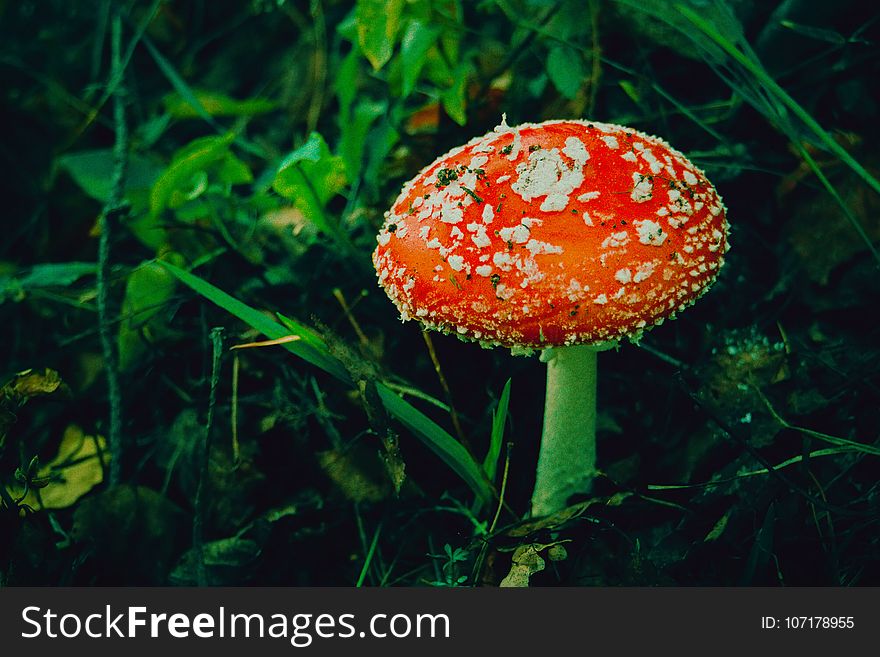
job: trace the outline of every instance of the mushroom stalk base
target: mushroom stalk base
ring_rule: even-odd
[[[563,509],[570,495],[589,493],[595,472],[596,456],[595,436],[596,424],[596,398],[597,352],[602,349],[591,345],[577,345],[546,350],[542,356],[547,362],[547,383],[542,438],[537,467],[536,482],[531,502],[531,513],[533,517],[548,515]]]

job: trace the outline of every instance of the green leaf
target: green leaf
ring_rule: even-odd
[[[581,57],[575,50],[564,46],[554,46],[549,53],[547,63],[547,72],[551,81],[559,92],[565,97],[570,99],[575,97],[580,89],[584,76]]]
[[[400,26],[402,12],[404,5],[404,0],[358,0],[356,8],[356,14],[358,42],[362,51],[375,70],[381,69],[391,58]]]
[[[497,471],[497,467],[503,441],[505,427],[508,414],[508,410],[511,382],[509,378],[504,387],[496,409],[493,414],[493,418],[490,442],[490,446],[483,463],[483,469],[489,481],[494,481]]]
[[[301,339],[279,345],[288,351],[327,372],[347,385],[353,385],[346,369],[330,352],[323,340],[312,330],[287,318],[282,318],[286,326],[274,321],[265,314],[245,304],[196,276],[167,262],[160,262],[163,267],[196,292],[238,318],[272,340],[294,334],[299,335]],[[480,467],[454,438],[429,418],[409,404],[383,383],[377,383],[377,390],[388,412],[406,426],[446,463],[457,474],[468,484],[481,502],[489,499],[491,494],[487,483],[481,472]]]
[[[357,177],[363,163],[365,145],[370,128],[373,124],[387,109],[387,101],[373,101],[364,98],[355,107],[349,120],[341,121],[341,135],[339,145],[339,151],[345,163],[347,173],[349,178],[353,180]]]
[[[462,445],[453,437],[383,383],[377,383],[377,389],[380,397],[389,413],[395,417],[419,438],[430,449],[468,484],[481,502],[488,501],[491,496],[485,479],[479,467]]]
[[[155,46],[150,38],[145,36],[142,41],[147,48],[158,67],[180,96],[193,110],[199,116],[215,129],[219,131],[220,127],[202,104],[197,95],[177,71],[171,62],[167,60]]]
[[[212,164],[222,160],[229,154],[229,147],[234,140],[234,135],[230,133],[219,137],[210,136],[197,139],[176,153],[170,165],[154,184],[150,196],[150,213],[154,217],[171,204],[174,194],[179,193],[186,197],[190,195],[194,180]]]
[[[366,195],[376,199],[382,188],[384,177],[384,172],[387,161],[387,156],[400,140],[400,135],[395,128],[395,118],[384,116],[378,119],[373,125],[366,136],[361,174]]]
[[[240,100],[219,92],[203,90],[192,90],[192,96],[184,97],[178,92],[166,95],[162,102],[167,113],[176,118],[199,118],[203,115],[196,106],[192,104],[194,98],[205,112],[210,116],[235,117],[248,117],[266,113],[274,110],[279,105],[275,102],[265,99],[255,98]]]
[[[333,237],[342,238],[340,229],[328,220],[323,208],[329,200],[346,186],[345,163],[342,157],[332,155],[324,139],[317,133],[312,133],[307,142],[286,156],[280,165],[272,185],[274,190],[282,196],[293,201],[306,217],[312,221],[320,230]]]
[[[142,40],[162,73],[180,96],[192,109],[200,117],[213,129],[220,134],[225,134],[226,130],[220,125],[202,104],[197,94],[180,75],[171,62],[164,57],[154,45],[149,37],[144,36]],[[233,136],[234,140],[239,147],[252,154],[261,157],[267,157],[263,149],[239,136]]]
[[[345,368],[329,351],[325,344],[317,345],[310,334],[300,330],[298,326],[292,323],[288,328],[273,320],[262,312],[250,307],[198,277],[180,268],[163,261],[161,265],[194,291],[241,320],[270,339],[276,339],[295,334],[300,336],[302,340],[285,343],[280,346],[288,351],[327,372],[350,386],[351,380]]]
[[[432,0],[431,4],[439,22],[445,26],[440,37],[440,42],[444,55],[450,62],[455,63],[459,61],[461,40],[463,35],[468,33],[463,24],[463,10],[460,0]]]
[[[441,94],[441,101],[444,109],[449,116],[457,123],[462,126],[467,123],[466,106],[466,91],[468,78],[472,68],[466,63],[462,63],[454,70],[452,85]]]
[[[636,87],[628,80],[620,80],[618,83],[620,87],[629,98],[637,105],[641,105],[641,95]]]
[[[17,284],[25,289],[52,287],[65,287],[73,284],[82,277],[95,274],[97,267],[95,263],[83,262],[67,262],[65,263],[46,263],[35,265],[23,276],[17,278]]]
[[[768,507],[762,524],[757,533],[739,582],[741,586],[753,585],[755,578],[760,576],[766,572],[770,564],[770,560],[774,553],[774,530],[776,519],[775,503],[771,502]]]
[[[230,152],[225,155],[216,168],[217,180],[226,185],[246,184],[253,181],[253,176],[250,169],[245,163]]]
[[[166,303],[172,298],[176,285],[174,277],[158,261],[147,261],[129,274],[121,311],[123,320],[119,326],[118,338],[119,366],[124,370],[133,364],[146,348],[141,331],[154,332],[164,327],[164,323],[158,314]]]
[[[359,72],[359,59],[361,55],[356,43],[349,53],[344,57],[337,70],[334,82],[334,86],[339,102],[339,116],[341,122],[348,117],[350,109],[357,95]]]
[[[113,149],[99,149],[70,153],[59,157],[57,163],[60,168],[66,171],[86,194],[99,202],[106,203],[111,191],[114,170]],[[129,157],[125,188],[127,192],[151,187],[161,171],[161,167],[149,160],[132,153]]]
[[[846,44],[848,39],[838,32],[832,30],[798,23],[788,20],[782,20],[779,25],[809,38],[838,45]]]
[[[46,263],[35,265],[14,277],[12,273],[16,271],[14,267],[10,265],[8,274],[5,270],[6,263],[0,263],[0,304],[10,299],[16,302],[24,300],[27,290],[56,287],[68,287],[84,276],[96,274],[96,267],[95,263],[73,262],[68,263]]]
[[[404,98],[410,95],[414,89],[425,62],[429,50],[435,43],[440,33],[440,29],[435,26],[427,25],[417,20],[411,20],[408,25],[401,40],[402,88],[401,93]]]

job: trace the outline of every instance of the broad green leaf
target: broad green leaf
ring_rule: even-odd
[[[440,44],[446,58],[454,64],[459,63],[460,51],[461,36],[466,33],[463,23],[463,11],[460,0],[432,0],[432,5],[439,25],[443,27],[440,38]]]
[[[245,304],[196,276],[167,262],[161,262],[163,267],[196,292],[225,310],[271,339],[275,339],[294,334],[299,335],[301,339],[279,345],[288,351],[327,372],[347,385],[353,385],[346,369],[330,352],[321,338],[314,331],[284,317],[286,326],[274,321],[265,314]],[[446,463],[459,476],[468,484],[481,502],[488,500],[491,494],[480,467],[454,438],[425,415],[410,405],[381,381],[376,387],[387,411],[407,427]]]
[[[387,101],[372,101],[368,99],[362,99],[355,107],[349,120],[340,123],[341,135],[339,145],[339,151],[345,162],[346,170],[350,179],[354,180],[358,174],[363,162],[364,150],[369,130],[373,124],[387,109]]]
[[[69,153],[58,158],[57,163],[59,167],[69,173],[78,186],[88,195],[99,202],[105,203],[109,197],[113,180],[114,162],[112,148]],[[147,159],[135,154],[130,154],[127,168],[125,186],[127,193],[133,190],[143,189],[151,187],[161,171],[161,167]]]
[[[498,462],[503,442],[504,432],[507,418],[511,383],[509,378],[504,387],[496,409],[493,414],[493,418],[490,442],[490,446],[483,464],[483,469],[489,481],[494,481],[497,471]]]
[[[382,185],[382,172],[388,155],[400,139],[400,135],[396,129],[393,118],[380,117],[373,125],[366,136],[365,147],[365,154],[362,174],[362,178],[366,186],[371,193],[376,194]]]
[[[134,363],[144,350],[145,346],[141,331],[149,333],[161,330],[163,323],[159,314],[163,307],[173,296],[176,285],[175,278],[158,261],[147,261],[129,274],[121,310],[122,320],[119,326],[118,339],[119,361],[120,368],[124,370]]]
[[[467,123],[466,106],[466,96],[467,84],[471,68],[468,64],[462,63],[454,71],[452,85],[441,94],[441,101],[444,109],[449,116],[457,123],[462,126]]]
[[[358,40],[361,50],[376,71],[381,69],[391,58],[400,26],[402,12],[405,4],[404,0],[357,0],[356,15]]]
[[[454,81],[454,72],[449,63],[438,47],[428,49],[421,73],[421,77],[428,80],[440,89],[445,89],[452,85]]]
[[[402,88],[402,97],[408,97],[414,89],[426,60],[429,49],[433,46],[440,34],[440,28],[425,24],[417,20],[411,20],[408,25],[401,40]]]
[[[250,168],[241,160],[231,153],[227,153],[217,166],[216,171],[218,181],[226,185],[246,184],[252,182],[253,178]]]
[[[308,141],[285,157],[280,166],[273,182],[273,189],[282,196],[293,201],[305,215],[322,231],[337,238],[341,237],[339,228],[328,221],[323,208],[328,201],[345,187],[346,182],[345,169],[346,165],[342,157],[332,155],[323,138],[317,133],[312,133]]]
[[[95,263],[70,262],[68,263],[46,263],[35,265],[16,276],[12,275],[15,271],[14,267],[10,267],[10,273],[6,274],[0,271],[0,304],[9,299],[17,302],[25,299],[27,290],[54,287],[68,287],[84,276],[96,274],[96,267]]]
[[[567,98],[574,98],[581,87],[584,75],[581,59],[578,53],[572,49],[564,46],[554,46],[549,53],[547,63],[547,71],[550,79],[558,91]]]
[[[70,285],[85,276],[95,274],[97,268],[95,263],[83,262],[67,262],[65,263],[46,263],[35,265],[24,275],[17,277],[17,283],[24,289],[51,287],[65,287]]]
[[[191,102],[192,97],[196,99],[204,111],[211,116],[234,117],[246,116],[247,117],[267,113],[277,108],[277,103],[268,99],[255,98],[240,100],[219,92],[203,90],[193,90],[193,96],[189,98],[185,98],[178,92],[166,95],[163,99],[163,104],[167,113],[176,118],[201,118],[201,112]]]
[[[342,60],[335,76],[334,85],[339,102],[339,115],[340,121],[344,121],[348,117],[350,108],[357,95],[358,87],[360,52],[355,44],[347,55]]]
[[[150,198],[150,211],[153,217],[169,206],[175,192],[187,195],[193,188],[194,179],[209,166],[224,159],[229,152],[229,147],[234,140],[234,135],[230,133],[223,136],[215,137],[214,136],[197,139],[179,151],[173,159],[171,164],[153,185]]]
[[[104,471],[107,465],[108,456],[106,441],[103,436],[86,435],[80,427],[72,424],[65,429],[59,444],[57,455],[36,472],[34,479],[43,481],[47,484],[38,488],[31,487],[21,502],[35,509],[61,509],[69,507],[103,481]],[[7,488],[12,497],[19,498],[25,493],[24,485],[16,484]]]
[[[151,117],[135,128],[133,139],[143,149],[148,149],[154,146],[163,135],[170,125],[172,117],[166,113],[162,113]]]

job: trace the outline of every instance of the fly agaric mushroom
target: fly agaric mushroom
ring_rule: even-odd
[[[559,120],[509,127],[504,120],[495,130],[441,156],[407,183],[385,218],[373,259],[379,282],[399,310],[402,320],[416,319],[426,327],[492,346],[543,350],[542,358],[548,365],[543,432],[531,509],[532,516],[547,515],[564,507],[570,495],[588,493],[595,473],[596,353],[626,338],[637,342],[644,331],[687,307],[709,289],[719,273],[728,244],[728,226],[722,201],[701,170],[662,140],[619,125],[571,120]]]

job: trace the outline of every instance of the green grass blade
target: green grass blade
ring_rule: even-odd
[[[469,485],[480,501],[484,502],[489,500],[491,496],[488,485],[480,468],[461,444],[451,435],[425,415],[409,404],[396,393],[383,383],[377,383],[377,390],[387,410],[411,431]]]
[[[282,324],[293,334],[299,336],[301,341],[311,346],[318,351],[323,352],[332,357],[329,352],[329,348],[321,335],[309,327],[293,319],[286,316],[279,312],[276,314]]]
[[[869,236],[860,222],[854,215],[846,203],[840,196],[834,187],[824,174],[814,159],[802,145],[798,142],[797,146],[804,160],[809,166],[818,179],[842,210],[848,220],[858,233],[862,240],[867,244],[868,248],[876,261],[880,264],[880,254]]]
[[[845,163],[876,192],[880,194],[880,182],[875,178],[857,161],[826,131],[819,125],[817,121],[772,78],[759,63],[750,58],[716,30],[714,26],[688,7],[677,3],[677,11],[726,52],[734,60],[750,73],[770,92],[809,128],[825,146]]]
[[[493,414],[493,418],[489,449],[482,465],[484,471],[489,481],[494,481],[496,473],[503,440],[508,411],[511,383],[511,379],[508,379],[504,387],[496,409]]]
[[[174,66],[156,47],[148,37],[144,36],[143,42],[159,69],[175,90],[187,104],[191,106],[195,113],[213,129],[223,135],[227,130],[214,119],[203,105],[194,91],[178,73]],[[266,153],[259,147],[236,135],[235,143],[242,148],[253,155],[260,157],[266,157]]]
[[[177,72],[175,68],[154,45],[149,37],[144,37],[143,42],[159,69],[184,101],[194,110],[196,114],[217,131],[222,133],[226,131],[214,119],[205,108],[196,94]]]
[[[263,313],[238,300],[200,278],[167,262],[160,261],[161,265],[167,269],[182,282],[199,294],[260,332],[270,339],[278,339],[292,334],[299,335],[300,340],[279,345],[290,352],[351,386],[351,380],[345,368],[336,358],[332,356],[326,346],[318,347],[311,336],[276,322]]]
[[[220,307],[271,339],[276,339],[292,334],[299,335],[301,340],[285,343],[280,346],[313,365],[327,372],[347,385],[353,385],[346,369],[330,352],[323,340],[310,329],[287,318],[283,318],[284,324],[278,323],[263,313],[245,304],[200,278],[169,263],[160,261],[161,265],[194,291]],[[407,402],[385,384],[377,381],[377,390],[387,411],[405,426],[467,483],[482,503],[491,497],[489,486],[479,466],[459,442],[429,418]]]
[[[733,482],[739,479],[768,474],[770,470],[765,467],[760,469],[742,472],[733,477],[694,484],[675,484],[665,485],[649,484],[646,490],[680,490],[711,487]],[[846,453],[857,453],[863,451],[849,447],[837,447],[811,451],[807,456],[811,459]],[[782,469],[804,461],[804,455],[797,455],[773,466],[774,471]]]
[[[382,523],[380,523],[375,530],[372,540],[365,556],[363,565],[355,587],[359,588],[363,586],[367,574],[374,557],[379,538],[382,528]]]

